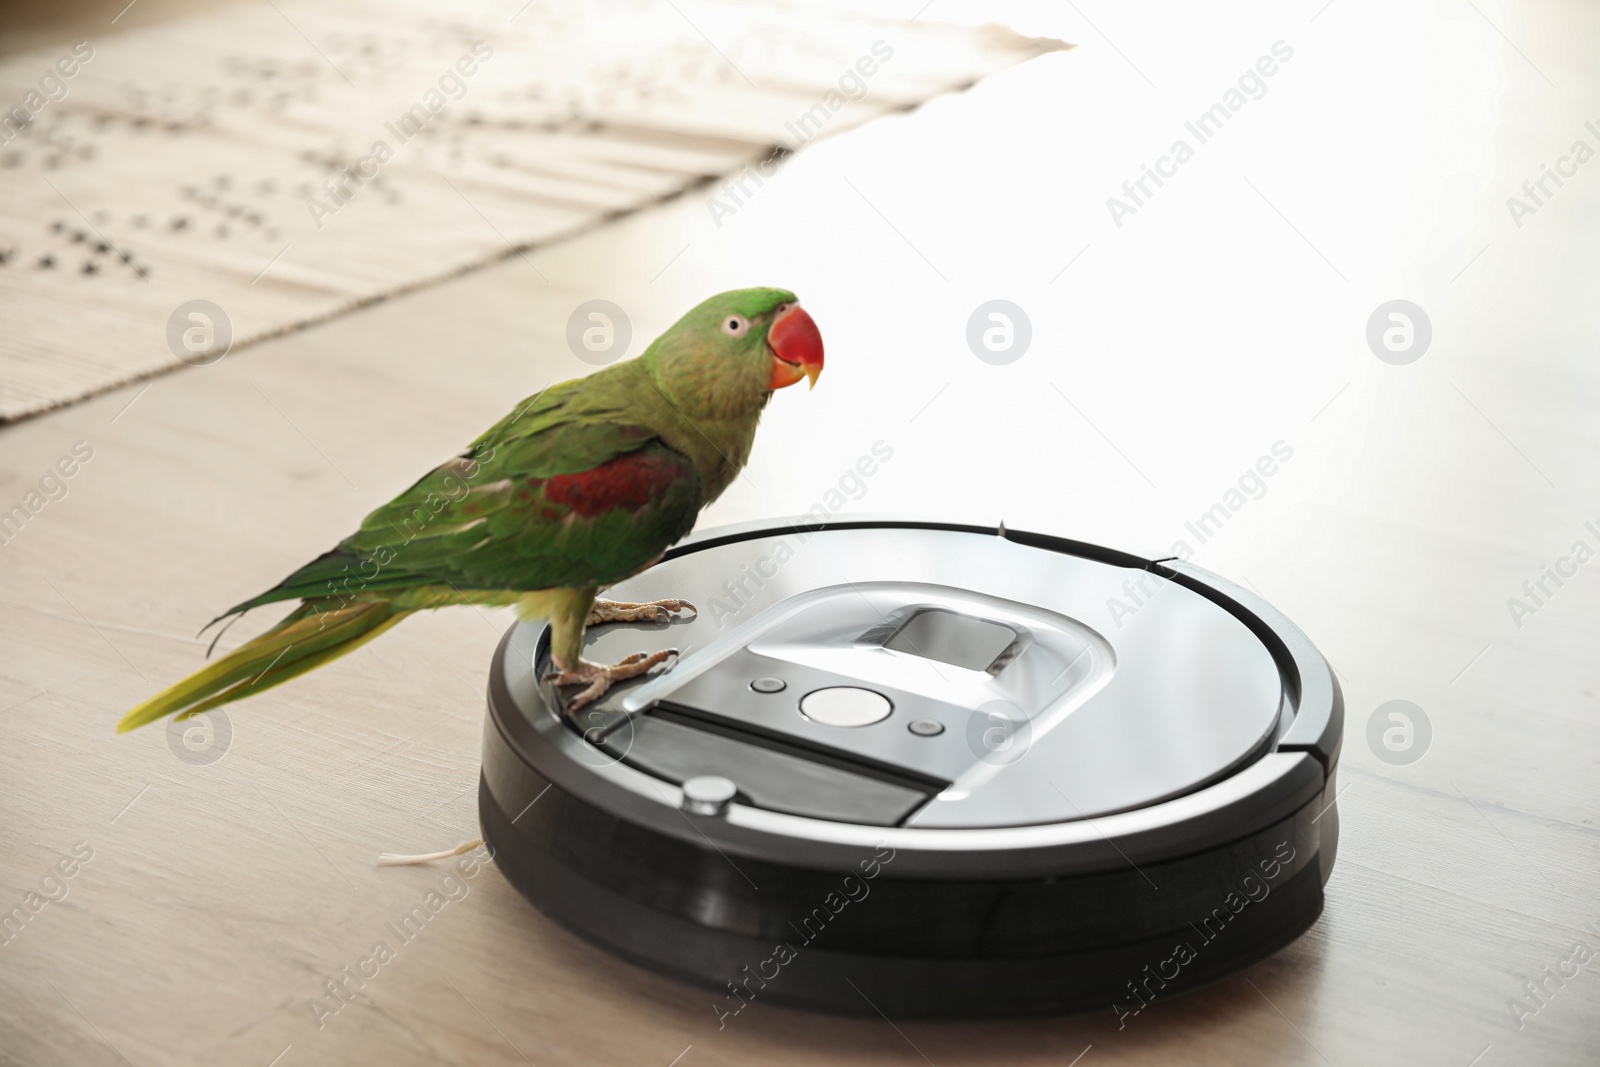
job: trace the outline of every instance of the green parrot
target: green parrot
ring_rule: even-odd
[[[756,288],[721,293],[694,307],[638,357],[545,389],[522,403],[464,451],[367,516],[359,530],[273,587],[223,613],[213,624],[271,602],[301,601],[277,626],[130,710],[116,727],[122,733],[174,713],[187,717],[266,690],[348,653],[417,611],[459,604],[514,606],[522,618],[550,620],[554,685],[583,687],[566,704],[570,712],[600,698],[613,683],[650,671],[676,653],[636,654],[610,666],[586,662],[580,655],[585,627],[607,622],[662,621],[693,605],[682,599],[633,604],[596,599],[600,591],[652,565],[693,526],[697,513],[725,491],[749,458],[759,417],[775,390],[808,378],[813,388],[823,365],[823,344],[816,325],[789,290]]]

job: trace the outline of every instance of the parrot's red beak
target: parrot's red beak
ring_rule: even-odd
[[[794,384],[803,378],[809,379],[812,389],[822,370],[824,361],[824,347],[818,328],[810,316],[798,304],[792,304],[780,311],[767,333],[767,345],[771,359],[770,389],[775,390]]]

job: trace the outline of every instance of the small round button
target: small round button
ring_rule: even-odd
[[[813,691],[800,700],[799,708],[807,718],[824,725],[847,728],[864,726],[881,721],[891,714],[893,705],[885,696],[870,690],[853,687],[834,687]]]
[[[786,688],[786,682],[780,678],[772,677],[763,677],[753,680],[750,684],[750,688],[755,692],[767,694],[780,692]]]
[[[737,787],[731,780],[721,776],[704,775],[690,778],[682,783],[683,808],[692,813],[706,815],[715,815],[723,813],[737,794]]]
[[[908,727],[909,731],[918,736],[929,737],[941,734],[945,729],[942,723],[932,719],[919,719],[910,723]]]

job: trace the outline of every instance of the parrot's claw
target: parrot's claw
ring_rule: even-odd
[[[545,680],[556,686],[585,685],[584,689],[566,703],[566,711],[574,712],[602,697],[614,683],[642,675],[662,663],[678,657],[678,649],[669,649],[651,653],[635,653],[610,666],[595,664],[581,659],[574,669],[556,669],[546,674]]]
[[[675,612],[687,610],[698,614],[698,610],[690,601],[682,599],[666,599],[644,603],[619,602],[602,599],[596,599],[585,622],[586,627],[617,622],[668,622]]]

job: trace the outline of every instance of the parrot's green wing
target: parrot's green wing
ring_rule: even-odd
[[[701,477],[690,460],[661,442],[655,432],[595,403],[586,404],[568,388],[556,386],[495,426],[458,458],[440,466],[364,520],[360,529],[332,551],[298,570],[274,588],[230,610],[232,614],[279,600],[389,592],[448,586],[464,592],[604,587],[642,569],[690,530],[704,498]]]

